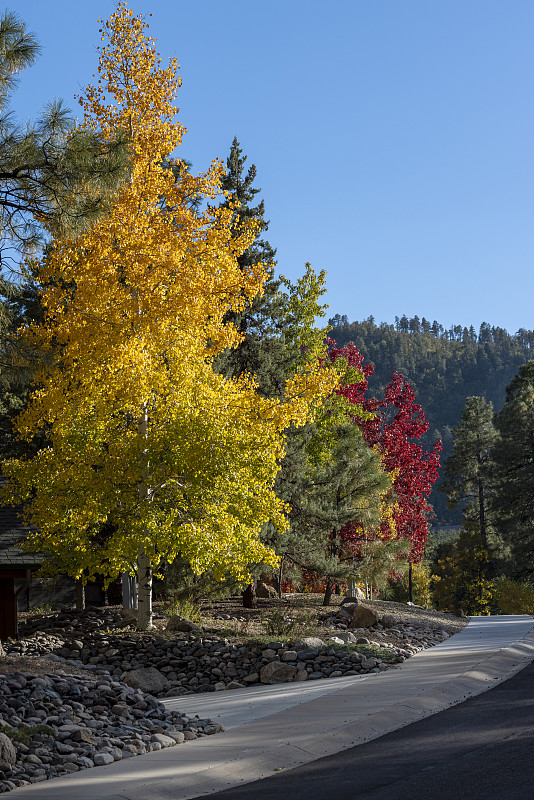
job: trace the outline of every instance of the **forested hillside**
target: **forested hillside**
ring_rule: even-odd
[[[424,318],[395,317],[395,324],[375,323],[373,316],[362,322],[349,322],[346,316],[337,315],[329,321],[333,327],[330,335],[340,347],[351,340],[364,356],[364,362],[374,365],[374,374],[369,379],[369,392],[378,396],[382,394],[394,371],[400,372],[412,386],[430,424],[429,431],[422,440],[427,449],[439,438],[443,440],[442,465],[450,454],[452,445],[452,428],[458,425],[467,396],[482,396],[493,403],[496,412],[503,407],[506,388],[522,364],[534,358],[534,331],[523,329],[512,335],[502,328],[483,323],[477,333],[474,327],[451,326],[448,330],[436,321],[430,322]],[[439,490],[441,479],[435,485],[431,499],[436,515],[432,526],[461,523],[461,512],[447,509],[445,496]]]

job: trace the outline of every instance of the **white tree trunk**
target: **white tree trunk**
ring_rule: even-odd
[[[76,581],[76,610],[82,611],[86,608],[85,586],[82,579],[79,577]]]
[[[135,610],[138,606],[137,583],[135,576],[128,573],[122,573],[122,588],[123,610]]]
[[[138,619],[137,626],[139,630],[147,630],[153,627],[152,622],[152,567],[150,559],[142,548],[138,556]],[[146,450],[144,454],[145,461],[143,473],[143,478],[139,484],[138,491],[141,506],[149,502],[149,492],[148,488],[149,476],[149,465]],[[148,412],[144,407],[138,425],[138,433],[141,439],[146,441],[148,434]]]
[[[139,554],[138,559],[138,619],[137,626],[139,630],[148,630],[153,627],[152,622],[152,568],[150,559],[145,553],[143,549]]]

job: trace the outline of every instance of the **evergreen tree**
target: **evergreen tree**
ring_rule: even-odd
[[[477,520],[483,548],[488,549],[488,530],[489,526],[488,513],[491,487],[490,474],[491,467],[490,456],[497,439],[497,433],[493,420],[493,404],[480,397],[468,397],[459,424],[453,430],[454,437],[452,453],[445,465],[446,479],[440,488],[447,493],[450,507],[455,508],[459,503],[472,520]]]
[[[326,581],[325,605],[329,604],[334,583],[342,581],[358,573],[361,560],[346,543],[340,534],[348,522],[358,521],[361,525],[378,527],[383,509],[382,499],[392,484],[382,468],[379,455],[367,446],[360,430],[350,419],[340,420],[332,424],[328,417],[332,410],[325,409],[323,418],[300,429],[291,428],[286,437],[286,454],[274,488],[278,496],[290,505],[288,531],[269,540],[269,544],[275,549],[281,560],[277,584],[281,588],[283,571],[292,565],[305,572],[313,573]]]
[[[476,520],[466,519],[456,540],[444,543],[440,549],[440,553],[433,565],[432,584],[433,601],[439,610],[447,610],[462,609],[467,615],[478,615],[490,613],[492,582],[487,578],[489,553],[481,538],[479,526]]]
[[[223,208],[232,208],[234,228],[237,234],[243,224],[252,221],[256,224],[257,237],[238,259],[239,267],[246,272],[262,268],[267,275],[262,294],[247,299],[242,309],[229,311],[225,320],[235,325],[243,339],[235,349],[225,351],[215,362],[215,367],[227,377],[236,378],[245,374],[253,376],[261,395],[275,400],[284,396],[287,379],[299,364],[316,362],[322,351],[326,330],[316,327],[316,318],[324,315],[324,309],[319,300],[324,291],[324,272],[316,276],[308,264],[303,276],[294,284],[282,276],[275,277],[275,251],[262,235],[268,228],[263,199],[255,205],[255,199],[260,190],[253,185],[257,174],[255,164],[245,171],[246,157],[235,137],[227,161],[227,173],[222,182],[222,187],[228,194],[223,204]],[[282,559],[282,567],[292,560],[295,564],[311,560],[316,565],[325,558],[325,528],[319,532],[318,527],[308,529],[304,540],[302,527],[297,528],[296,518],[301,519],[302,495],[310,488],[305,443],[317,435],[311,422],[303,429],[293,426],[285,432],[287,454],[283,460],[277,482],[277,493],[296,513],[288,519],[293,531],[283,542],[274,536],[267,525],[262,538],[273,545]],[[251,607],[255,605],[254,582],[243,593],[244,606]],[[259,564],[252,569],[257,574],[261,573],[263,566]],[[292,536],[302,539],[297,548],[295,537],[289,545]],[[309,496],[310,504],[317,502]]]
[[[35,123],[23,127],[18,124],[9,108],[11,94],[17,83],[18,73],[35,63],[39,50],[37,41],[15,14],[6,11],[0,21],[0,249],[3,266],[17,260],[19,253],[25,254],[42,244],[44,229],[57,235],[84,229],[88,223],[97,218],[107,204],[111,193],[125,176],[128,162],[127,148],[122,134],[107,142],[103,141],[98,131],[76,127],[70,113],[59,100],[49,103]]]
[[[242,310],[228,312],[226,320],[234,325],[243,337],[239,347],[224,352],[216,363],[216,367],[227,377],[238,377],[244,373],[254,375],[260,392],[268,397],[282,396],[284,388],[286,373],[286,362],[284,334],[285,308],[284,297],[280,295],[281,280],[274,277],[275,251],[268,242],[261,237],[268,227],[263,200],[254,206],[254,199],[261,190],[253,186],[257,174],[256,165],[251,165],[245,175],[245,163],[247,159],[239,145],[235,136],[227,160],[227,172],[220,185],[228,194],[221,206],[234,209],[234,226],[237,233],[245,222],[253,220],[257,226],[257,237],[250,247],[237,258],[241,270],[257,270],[259,266],[264,269],[267,275],[262,294],[248,299]]]
[[[81,232],[105,210],[113,192],[127,175],[129,160],[126,142],[122,134],[109,141],[104,141],[97,130],[76,128],[68,110],[58,101],[48,104],[35,123],[19,126],[9,106],[20,73],[34,63],[39,53],[39,45],[34,35],[27,31],[25,24],[12,12],[5,12],[0,20],[0,457],[19,455],[27,450],[12,433],[11,419],[26,405],[30,385],[44,354],[22,350],[15,333],[20,326],[43,320],[38,289],[28,268],[17,261],[45,244],[47,236]],[[14,281],[10,274],[15,268],[20,276]]]
[[[500,437],[493,452],[494,478],[496,489],[493,507],[499,532],[511,548],[512,562],[511,569],[512,577],[531,580],[534,576],[534,361],[530,361],[519,368],[519,373],[511,382],[506,391],[506,401],[495,420]]]

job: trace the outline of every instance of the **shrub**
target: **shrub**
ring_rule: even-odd
[[[508,578],[502,577],[494,583],[493,598],[494,602],[501,614],[534,614],[534,585],[530,583],[514,581]]]

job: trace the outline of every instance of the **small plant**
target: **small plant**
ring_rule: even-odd
[[[51,604],[47,602],[40,605],[30,606],[29,613],[37,615],[46,615],[54,613],[55,610]]]
[[[189,600],[173,600],[163,610],[164,614],[169,617],[177,615],[186,618],[191,621],[197,623],[201,623],[201,615],[200,606]]]
[[[7,727],[2,728],[2,732],[13,742],[19,742],[23,744],[28,745],[32,737],[38,734],[43,734],[51,736],[55,735],[54,729],[47,725],[42,724],[31,727],[15,729]]]
[[[277,609],[274,609],[271,613],[266,622],[266,629],[269,634],[274,635],[288,635],[293,631],[297,623],[297,620],[287,617]]]

